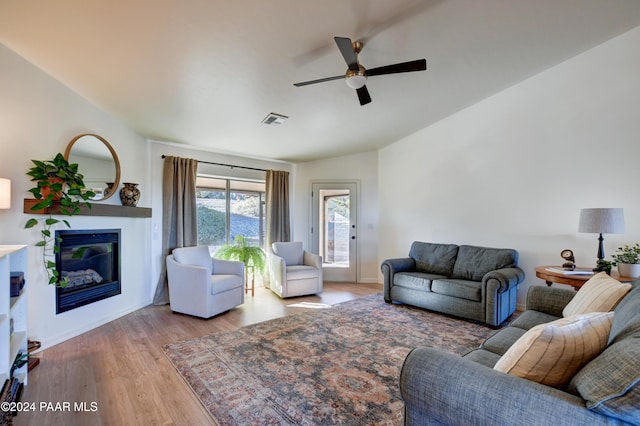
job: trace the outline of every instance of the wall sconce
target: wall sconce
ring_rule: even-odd
[[[0,178],[0,209],[7,209],[11,208],[11,180],[4,178]]]

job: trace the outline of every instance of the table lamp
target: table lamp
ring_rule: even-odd
[[[4,178],[0,178],[0,209],[9,209],[11,206],[11,180]]]
[[[602,233],[610,233],[615,234],[624,233],[625,230],[623,208],[588,208],[581,209],[578,232],[583,233],[598,233],[599,246],[597,256],[599,261],[605,258]],[[598,265],[593,271],[601,271]]]

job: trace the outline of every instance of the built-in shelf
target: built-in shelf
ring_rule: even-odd
[[[26,331],[19,331],[15,332],[11,335],[10,342],[10,353],[9,359],[13,361],[21,350],[22,343],[25,341],[27,336]]]
[[[20,296],[12,297],[10,297],[10,309],[13,309],[13,306],[22,298],[27,296],[23,294],[20,294]]]
[[[152,215],[152,208],[124,206],[108,204],[91,203],[91,209],[84,205],[81,208],[79,215],[92,216],[111,216],[118,217],[141,218],[150,218]],[[56,214],[62,214],[60,211],[59,206],[54,206],[51,212],[43,210],[35,211],[30,209],[39,201],[35,199],[24,199],[24,205],[23,212],[29,214],[47,214],[51,213]]]
[[[21,272],[27,275],[28,258],[26,245],[0,245],[0,387],[8,379],[14,377],[26,386],[28,379],[28,365],[12,370],[13,364],[19,353],[28,354],[27,303],[27,296],[28,286],[23,286],[21,294],[17,297],[11,297],[11,272]]]

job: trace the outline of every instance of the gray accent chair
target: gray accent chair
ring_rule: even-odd
[[[304,250],[302,242],[273,242],[269,257],[270,289],[281,298],[284,298],[321,293],[323,289],[323,280],[322,257],[316,254]]]
[[[209,318],[229,310],[244,303],[245,270],[242,262],[213,259],[207,246],[190,247],[176,248],[166,258],[168,283],[170,304],[172,311],[204,318]]]
[[[497,332],[483,343],[481,347],[462,357],[437,349],[425,347],[415,348],[406,358],[401,372],[400,389],[405,405],[405,425],[538,425],[542,426],[585,425],[640,425],[640,280],[636,280],[630,292],[616,306],[607,348],[601,354],[583,367],[564,390],[554,388],[494,370],[493,366],[512,344],[529,329],[537,325],[553,321],[561,317],[563,308],[577,293],[573,290],[537,286],[531,287],[527,295],[526,310],[507,327]]]
[[[493,326],[498,326],[515,312],[518,286],[525,279],[524,271],[517,266],[518,252],[512,249],[493,248],[465,245],[429,243],[414,241],[407,258],[386,259],[381,265],[384,281],[384,300],[389,303],[399,302],[468,319],[484,322]]]

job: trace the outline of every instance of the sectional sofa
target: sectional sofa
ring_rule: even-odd
[[[405,406],[405,425],[412,425],[572,425],[640,425],[640,280],[636,281],[621,300],[603,294],[606,277],[593,277],[595,294],[582,293],[587,284],[578,291],[540,286],[531,287],[527,295],[526,310],[507,327],[502,329],[485,341],[481,347],[462,357],[432,348],[424,347],[414,349],[407,357],[401,372],[400,387]],[[583,306],[586,299],[589,304],[606,304],[592,308]],[[614,312],[607,310],[617,303]]]

